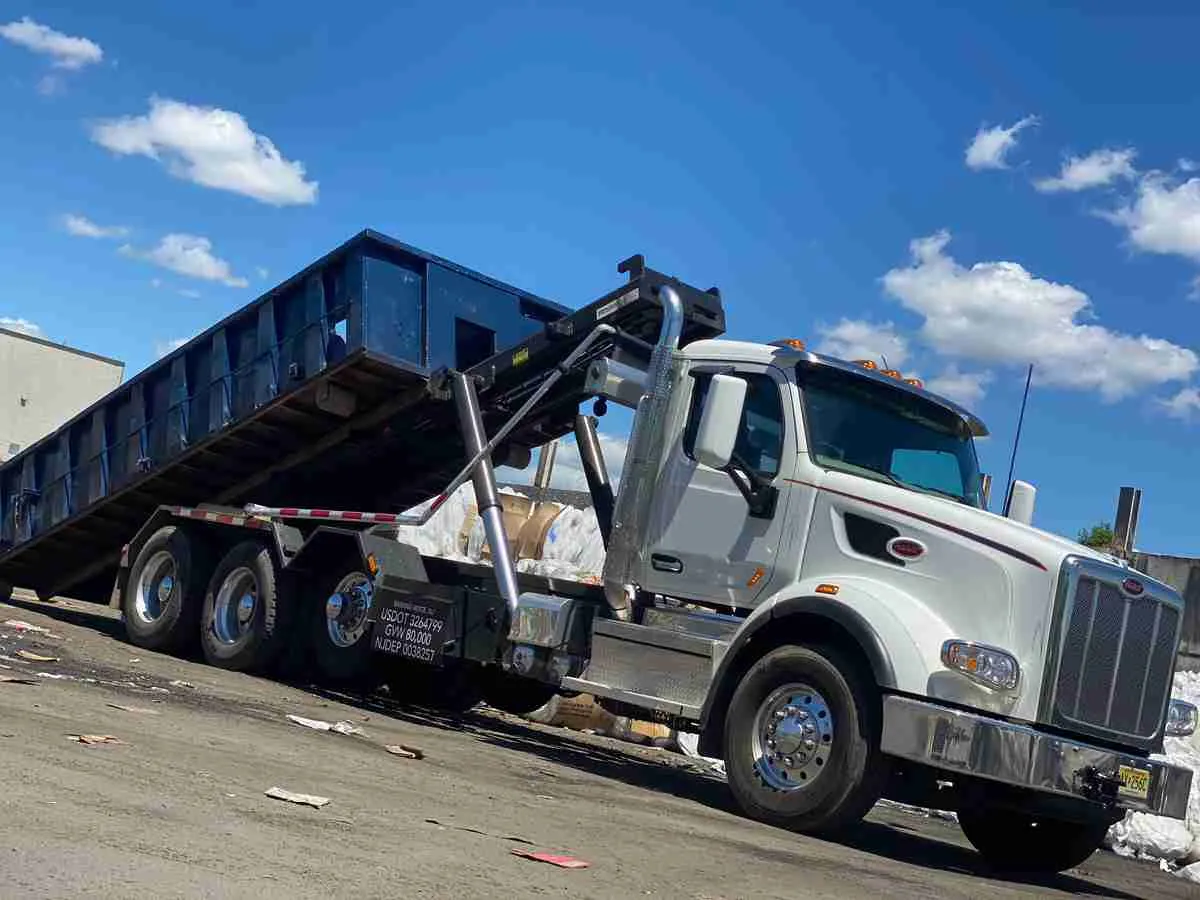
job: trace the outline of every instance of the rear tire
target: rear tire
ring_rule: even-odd
[[[145,650],[180,651],[194,646],[204,596],[209,556],[205,545],[186,530],[175,526],[168,526],[155,531],[143,545],[132,564],[122,597],[121,607],[127,636],[131,643]]]
[[[834,647],[784,646],[765,655],[749,668],[734,691],[728,711],[724,737],[724,754],[729,786],[742,809],[752,818],[800,832],[831,832],[859,821],[880,797],[887,770],[879,752],[880,719],[877,689],[852,662]]]
[[[1061,872],[1080,865],[1100,847],[1109,827],[1108,821],[1077,822],[1035,817],[1021,812],[978,805],[973,805],[959,810],[958,815],[960,827],[970,842],[991,866],[1001,871],[1050,874]]]
[[[321,580],[307,599],[305,614],[308,618],[311,644],[319,674],[323,681],[334,686],[368,690],[375,686],[372,673],[375,668],[371,645],[371,627],[366,621],[373,591],[370,577],[356,568],[347,568]],[[337,595],[341,598],[341,615],[331,620],[327,611],[331,598]]]
[[[208,662],[217,667],[235,671],[262,671],[270,667],[278,656],[284,642],[285,607],[280,600],[274,563],[268,547],[256,541],[247,541],[234,546],[217,565],[208,586],[202,611],[200,632],[202,649]]]

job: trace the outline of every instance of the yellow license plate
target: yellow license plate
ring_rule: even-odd
[[[1120,784],[1120,794],[1141,799],[1147,799],[1150,783],[1150,771],[1132,766],[1120,765],[1118,773]]]

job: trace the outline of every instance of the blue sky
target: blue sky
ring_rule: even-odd
[[[1191,454],[1200,418],[1200,281],[1200,107],[1193,39],[1200,21],[1177,4],[996,4],[954,11],[928,4],[737,4],[608,4],[587,12],[539,4],[290,5],[256,4],[0,4],[0,199],[0,318],[24,320],[51,338],[125,360],[131,373],[368,225],[558,301],[580,305],[616,286],[615,262],[638,251],[655,267],[724,290],[733,337],[768,340],[791,335],[850,353],[887,353],[892,364],[970,402],[996,435],[980,445],[985,468],[1004,478],[1026,363],[1038,365],[1017,472],[1040,487],[1037,524],[1066,534],[1111,515],[1122,483],[1144,488],[1140,546],[1162,552],[1199,553]]]

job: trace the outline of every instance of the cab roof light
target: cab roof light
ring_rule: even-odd
[[[874,370],[878,369],[878,365],[873,360],[867,359],[862,359],[854,361],[856,364],[868,370]]]
[[[902,374],[899,370],[891,369],[883,370],[881,374],[894,379],[902,379]]]
[[[782,339],[772,342],[771,346],[779,347],[798,351],[802,351],[806,350],[806,345],[803,340],[792,338],[787,339]]]
[[[911,377],[904,379],[905,383],[918,388],[923,388],[924,387],[923,383],[920,379]]]

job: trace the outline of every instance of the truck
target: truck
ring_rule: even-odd
[[[835,834],[856,822],[881,798],[956,812],[967,839],[997,868],[1058,872],[1084,861],[1127,810],[1184,818],[1193,774],[1156,758],[1167,736],[1193,733],[1197,709],[1170,697],[1184,603],[1178,592],[1112,558],[1031,526],[1033,487],[1016,482],[1001,513],[991,512],[974,445],[988,430],[974,413],[869,360],[838,360],[789,337],[765,344],[726,340],[722,296],[650,269],[639,255],[618,265],[624,284],[573,311],[367,231],[168,357],[0,469],[0,578],[47,594],[68,590],[119,605],[129,640],[140,647],[185,651],[198,643],[212,665],[261,673],[286,665],[335,685],[387,685],[398,699],[464,710],[479,702],[523,714],[562,694],[591,694],[604,708],[697,734],[700,753],[723,759],[730,791],[747,816],[802,833]],[[534,448],[573,433],[607,553],[600,584],[520,573],[510,554],[494,467],[528,464]],[[423,556],[397,536],[422,525],[468,480],[474,490],[492,565]],[[596,425],[612,404],[634,413],[619,486],[609,476]]]

